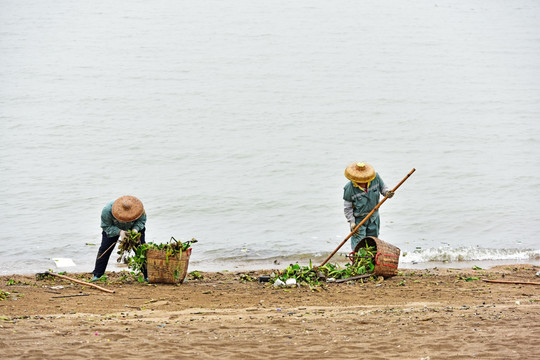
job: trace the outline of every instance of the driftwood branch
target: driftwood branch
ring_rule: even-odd
[[[85,296],[89,296],[89,294],[74,294],[72,295],[55,296],[50,297],[53,298],[67,298],[74,297]]]
[[[48,275],[54,276],[80,284],[92,287],[108,293],[113,293],[116,291],[112,290],[106,289],[97,285],[90,283],[82,281],[65,276],[50,272],[44,272],[46,273],[42,273],[36,274],[36,277],[42,277]]]
[[[492,283],[511,284],[530,285],[534,285],[539,286],[540,284],[540,283],[536,282],[532,282],[516,281],[509,281],[497,280],[493,280],[481,279],[485,282]]]

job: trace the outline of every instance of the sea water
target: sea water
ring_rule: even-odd
[[[540,4],[536,1],[319,1],[216,1],[73,1],[2,0],[0,12],[0,274],[29,273],[57,268],[56,258],[74,261],[63,270],[91,272],[101,239],[100,214],[106,203],[124,194],[139,196],[147,210],[147,241],[159,243],[196,238],[189,269],[226,270],[249,268],[281,268],[291,263],[320,262],[342,242],[350,230],[343,214],[344,168],[353,161],[370,162],[391,189],[415,167],[416,171],[380,209],[381,227],[379,238],[401,248],[400,267],[447,263],[450,267],[485,262],[540,262],[540,179]],[[330,261],[340,261],[351,249],[348,241]],[[108,270],[119,269],[114,252]]]

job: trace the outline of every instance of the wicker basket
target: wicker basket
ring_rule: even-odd
[[[190,257],[192,249],[190,247],[188,250],[170,257],[167,259],[166,251],[154,250],[147,250],[147,262],[148,278],[150,283],[166,283],[171,284],[182,283],[186,276]]]
[[[400,249],[373,236],[369,236],[362,239],[355,248],[356,253],[359,249],[368,246],[376,247],[375,265],[373,273],[375,275],[382,276],[386,278],[394,276],[398,274],[398,265],[400,253]]]

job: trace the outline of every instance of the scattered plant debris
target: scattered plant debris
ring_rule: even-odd
[[[298,264],[290,264],[287,268],[271,277],[269,282],[273,284],[279,280],[278,284],[285,283],[290,279],[295,279],[297,285],[306,285],[313,286],[320,285],[321,281],[344,279],[359,275],[368,274],[374,271],[375,246],[367,246],[361,249],[356,253],[352,253],[350,257],[352,262],[347,264],[343,267],[338,264],[332,264],[328,263],[318,268],[313,268],[311,260],[308,266],[302,266]]]

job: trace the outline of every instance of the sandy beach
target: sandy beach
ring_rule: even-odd
[[[540,287],[535,285],[486,282],[482,279],[539,283],[539,278],[534,276],[540,267],[531,265],[503,265],[486,270],[456,269],[401,270],[398,276],[364,282],[332,283],[317,287],[274,288],[267,283],[258,283],[258,277],[273,272],[269,270],[238,273],[226,272],[201,273],[205,278],[196,280],[189,276],[182,285],[142,284],[136,282],[125,272],[108,272],[108,281],[99,285],[115,292],[111,293],[57,278],[38,280],[32,275],[0,276],[0,290],[10,293],[0,304],[0,358],[31,359],[188,358],[274,359],[299,358],[441,359],[540,359]],[[91,274],[68,274],[71,278],[86,280]]]

